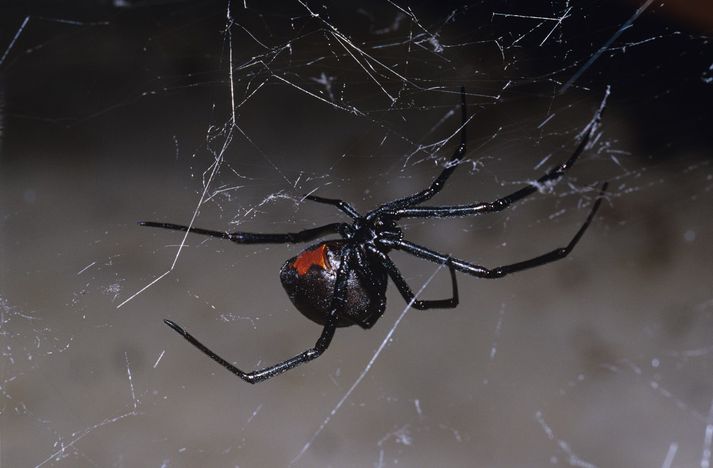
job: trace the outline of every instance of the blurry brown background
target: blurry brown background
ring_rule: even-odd
[[[642,3],[599,0],[575,5],[568,2],[362,3],[357,6],[315,3],[283,3],[232,2],[228,24],[226,2],[4,2],[0,17],[0,467],[169,466],[292,466],[707,467],[713,429],[713,246],[711,140],[713,61],[706,12],[691,17],[673,3],[651,5],[602,54],[597,53]],[[270,364],[311,347],[320,330],[295,311],[279,285],[278,267],[305,246],[243,246],[191,236],[171,272],[120,308],[116,307],[170,269],[181,233],[138,228],[136,220],[189,223],[218,154],[224,159],[195,222],[203,228],[275,232],[291,231],[344,219],[335,209],[298,202],[307,192],[349,200],[361,211],[428,185],[454,144],[435,149],[458,128],[457,88],[463,85],[471,92],[468,158],[434,203],[467,203],[509,193],[570,154],[579,135],[611,87],[600,135],[564,181],[503,213],[475,219],[403,221],[409,240],[488,266],[519,261],[565,244],[585,218],[597,185],[609,179],[611,190],[595,221],[569,259],[493,282],[460,275],[461,304],[456,310],[409,311],[363,379],[358,379],[406,306],[390,286],[387,312],[373,330],[341,329],[324,357],[265,383],[251,387],[217,366],[162,324],[163,317],[175,320],[229,360],[248,370]],[[438,267],[395,253],[406,279],[419,290]],[[448,294],[448,277],[441,271],[423,292],[424,299]],[[563,94],[558,91],[593,57],[597,58]],[[235,103],[237,127],[231,127],[231,98]],[[363,52],[336,37],[335,29]]]

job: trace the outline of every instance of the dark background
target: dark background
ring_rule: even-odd
[[[713,422],[713,327],[711,118],[713,75],[710,9],[702,2],[654,2],[562,93],[563,87],[634,14],[643,3],[605,0],[590,2],[306,3],[314,14],[298,2],[152,2],[4,2],[0,8],[0,393],[0,466],[285,466],[295,459],[294,466],[702,466],[707,459]],[[278,283],[278,267],[304,246],[242,246],[190,236],[173,269],[181,234],[138,228],[138,219],[188,223],[207,228],[273,232],[293,231],[343,219],[337,211],[300,202],[305,192],[348,199],[361,211],[428,185],[452,150],[460,85],[467,87],[470,115],[467,159],[434,203],[468,203],[509,193],[568,156],[609,88],[604,119],[594,142],[564,181],[503,213],[473,220],[404,220],[408,239],[489,267],[524,259],[565,244],[586,216],[601,181],[611,181],[601,213],[569,259],[493,282],[459,275],[462,303],[456,310],[409,312],[399,323],[404,301],[390,290],[387,314],[371,331],[340,330],[329,352],[316,361],[259,386],[248,386],[206,359],[162,324],[163,317],[176,320],[228,359],[247,369],[269,364],[310,347],[320,330],[295,311]],[[394,254],[412,287],[428,299],[448,293],[448,277],[431,264]],[[369,361],[391,330],[394,338],[369,368]],[[531,17],[559,17],[572,9],[548,38],[554,22]],[[356,46],[341,46],[335,30]]]

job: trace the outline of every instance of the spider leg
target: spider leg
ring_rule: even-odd
[[[460,217],[502,211],[514,203],[536,192],[542,185],[559,179],[572,167],[588,144],[593,131],[597,126],[600,116],[599,114],[589,126],[587,131],[572,155],[564,162],[553,168],[534,182],[510,194],[491,202],[483,202],[474,204],[436,207],[406,207],[395,210],[390,214],[396,219],[406,217]]]
[[[601,194],[595,202],[587,218],[574,236],[567,245],[527,260],[493,268],[488,268],[450,257],[427,248],[404,240],[382,240],[383,244],[391,248],[402,251],[435,263],[445,263],[450,261],[456,270],[481,278],[499,278],[508,274],[532,268],[562,259],[572,251],[588,227],[599,208],[602,198]],[[608,184],[604,183],[601,189],[602,195]]]
[[[319,357],[329,346],[335,333],[337,320],[337,314],[344,301],[346,290],[346,283],[349,273],[348,262],[342,262],[338,271],[334,293],[331,304],[331,312],[330,317],[324,327],[320,336],[313,347],[291,358],[277,364],[256,371],[246,372],[225,360],[210,349],[173,321],[166,319],[163,321],[175,331],[181,335],[189,342],[219,364],[246,382],[253,384],[266,380]]]
[[[335,206],[335,207],[349,216],[353,219],[356,219],[360,217],[359,213],[348,203],[344,201],[339,199],[335,199],[327,198],[311,195],[306,195],[305,199],[315,202]]]
[[[448,265],[451,278],[452,290],[452,297],[447,299],[433,300],[416,300],[411,288],[407,283],[394,263],[387,255],[375,248],[369,249],[380,257],[382,265],[386,270],[402,296],[406,302],[410,304],[415,309],[424,310],[434,308],[456,308],[459,302],[458,286],[454,266],[450,261],[450,257],[445,257],[448,259],[444,263]]]
[[[536,192],[542,185],[559,179],[573,166],[588,143],[593,129],[597,125],[591,125],[574,152],[565,162],[553,168],[540,178],[517,191],[491,202],[483,202],[470,205],[438,206],[417,206],[404,208],[394,211],[393,215],[395,219],[402,218],[440,218],[479,215],[485,213],[492,213],[503,210],[512,204]]]
[[[336,326],[332,323],[326,324],[321,334],[314,347],[300,354],[273,366],[251,372],[244,372],[215,353],[207,347],[185,330],[174,322],[166,319],[163,321],[170,327],[181,335],[189,342],[223,367],[243,380],[252,384],[260,382],[268,379],[318,357],[329,345],[335,332]]]
[[[297,243],[310,241],[329,234],[338,234],[342,235],[350,226],[344,223],[333,223],[292,233],[270,233],[226,232],[209,230],[170,223],[150,222],[143,221],[138,223],[142,226],[155,227],[204,235],[229,240],[241,244],[284,243]]]
[[[460,141],[459,145],[441,173],[432,183],[428,188],[417,193],[385,204],[369,213],[367,217],[385,212],[391,212],[400,210],[407,207],[421,203],[428,200],[438,193],[443,187],[450,176],[458,166],[466,151],[466,126],[468,119],[466,103],[465,88],[461,86],[461,105],[462,121],[460,129]]]

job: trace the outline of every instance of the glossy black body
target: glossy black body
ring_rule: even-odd
[[[284,263],[280,275],[283,286],[294,305],[305,316],[323,327],[322,332],[313,347],[281,363],[248,373],[223,359],[170,319],[163,321],[192,344],[228,370],[247,382],[258,383],[318,357],[327,349],[337,328],[356,325],[366,329],[373,326],[385,310],[387,279],[391,279],[406,302],[415,309],[454,308],[459,302],[456,271],[480,278],[499,278],[508,274],[546,264],[566,257],[579,241],[599,208],[606,184],[602,188],[585,221],[567,245],[521,262],[490,268],[465,261],[407,241],[397,223],[400,218],[414,217],[437,218],[471,216],[504,210],[512,204],[536,192],[538,188],[557,180],[569,170],[586,147],[592,134],[598,127],[603,107],[598,110],[574,152],[566,161],[551,169],[535,181],[510,194],[492,201],[450,206],[420,206],[439,192],[465,155],[468,117],[464,89],[460,89],[462,117],[459,145],[441,172],[426,189],[382,205],[363,215],[345,201],[308,195],[304,199],[333,206],[352,219],[351,223],[332,223],[292,233],[274,233],[222,232],[181,225],[144,221],[140,225],[183,231],[225,239],[240,244],[293,243],[310,242],[328,235],[335,235],[342,239],[328,240],[314,245]],[[448,267],[452,288],[451,297],[437,300],[417,300],[410,287],[388,255],[394,249]]]
[[[358,254],[344,255],[357,250],[346,249],[346,241],[334,240],[314,245],[305,250],[305,252],[313,251],[325,246],[326,258],[326,268],[314,264],[302,275],[294,264],[303,253],[286,261],[280,271],[280,279],[287,294],[294,305],[303,315],[318,324],[326,325],[330,316],[331,301],[336,285],[337,273],[343,261],[350,262],[346,279],[344,302],[336,321],[336,327],[345,327],[357,324],[365,329],[371,327],[384,312],[386,304],[387,273],[363,252]],[[373,274],[361,274],[367,270]]]

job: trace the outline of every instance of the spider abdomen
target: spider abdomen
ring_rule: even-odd
[[[294,305],[304,316],[321,325],[325,325],[330,313],[334,295],[338,270],[345,259],[343,254],[346,242],[338,240],[313,245],[294,257],[286,261],[281,270],[280,277],[283,286]],[[386,272],[381,269],[370,268],[367,272],[354,257],[349,257],[350,267],[347,274],[344,303],[338,309],[337,327],[344,327],[356,324],[364,328],[370,328],[385,310],[385,292],[387,280]]]

